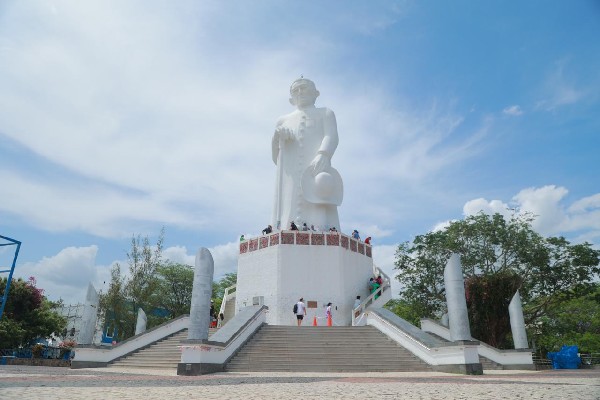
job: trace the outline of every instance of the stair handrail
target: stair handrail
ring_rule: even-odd
[[[374,264],[373,265],[373,273],[375,277],[381,275],[384,282],[385,283],[387,283],[387,286],[391,286],[391,281],[389,276],[382,270]]]
[[[373,265],[373,273],[375,277],[382,276],[383,282],[382,286],[372,293],[362,302],[358,306],[352,310],[352,315],[351,319],[352,323],[352,327],[356,325],[356,321],[363,315],[365,311],[375,300],[375,296],[379,297],[385,292],[391,288],[391,284],[389,276],[374,264]]]
[[[220,316],[224,314],[227,301],[233,298],[233,294],[235,293],[237,284],[233,284],[233,285],[226,288],[224,292],[223,299],[220,306],[219,313],[217,316],[218,324],[217,322],[217,327],[221,327],[223,321],[221,320]]]

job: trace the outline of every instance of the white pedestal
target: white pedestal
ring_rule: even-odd
[[[372,247],[340,233],[326,233],[284,231],[256,238],[240,243],[236,296],[236,310],[255,304],[263,304],[269,307],[266,322],[273,325],[296,325],[296,317],[292,311],[293,306],[302,296],[308,308],[302,325],[312,325],[313,317],[317,315],[319,325],[325,325],[325,307],[328,302],[332,303],[333,324],[341,326],[351,325],[351,311],[357,294],[364,300],[368,295],[368,280],[373,276]]]

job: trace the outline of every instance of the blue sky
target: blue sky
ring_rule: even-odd
[[[112,263],[125,262],[131,236],[138,233],[155,239],[162,226],[166,228],[165,257],[190,264],[200,245],[213,250],[217,276],[235,269],[239,234],[256,235],[270,220],[275,172],[270,153],[270,140],[277,117],[290,111],[287,88],[301,74],[315,81],[321,93],[316,105],[329,107],[336,113],[340,143],[332,162],[344,179],[345,199],[339,211],[343,231],[373,236],[375,262],[391,273],[395,245],[477,211],[506,212],[507,207],[536,213],[535,228],[544,235],[563,235],[575,242],[587,241],[600,246],[600,181],[597,155],[600,145],[600,2],[583,0],[575,2],[557,1],[373,1],[369,2],[221,1],[5,1],[0,4],[0,234],[23,242],[15,275],[36,277],[50,298],[75,302],[84,300],[87,281],[102,289]],[[2,250],[0,264],[6,264],[10,254]]]

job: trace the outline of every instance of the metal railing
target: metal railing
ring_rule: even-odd
[[[230,300],[235,296],[236,288],[237,284],[235,284],[225,289],[222,302],[219,311],[219,313],[217,317],[218,322],[217,323],[217,327],[221,327],[225,319],[221,319],[221,316],[224,315],[227,303]]]
[[[582,364],[582,366],[590,367],[594,365],[600,365],[600,353],[581,353],[580,356]]]
[[[356,326],[356,321],[361,318],[367,308],[378,298],[385,292],[391,288],[391,284],[389,276],[374,264],[373,265],[373,273],[375,277],[381,276],[383,281],[382,285],[372,293],[358,306],[352,310],[352,326]]]

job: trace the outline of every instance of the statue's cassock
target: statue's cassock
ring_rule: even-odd
[[[343,194],[343,184],[340,175],[331,165],[331,159],[338,145],[337,125],[334,113],[328,108],[316,108],[314,104],[319,93],[312,81],[302,78],[294,82],[290,89],[291,96],[290,102],[298,108],[291,113],[279,118],[272,141],[272,156],[277,168],[275,199],[272,221],[275,229],[289,229],[292,220],[300,227],[305,223],[309,226],[313,225],[320,230],[327,230],[332,227],[340,230],[337,208],[342,202]]]

